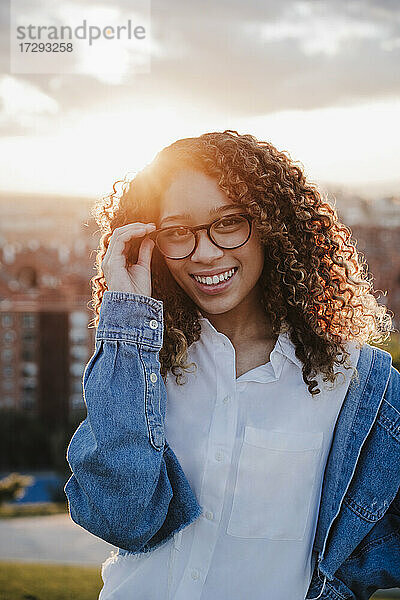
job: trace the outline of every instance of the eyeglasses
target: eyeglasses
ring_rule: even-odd
[[[252,217],[247,214],[231,214],[218,219],[208,224],[199,225],[195,227],[183,226],[174,226],[158,229],[152,232],[148,235],[155,243],[162,254],[168,258],[173,259],[181,259],[189,257],[195,250],[197,246],[197,232],[204,229],[206,230],[209,238],[218,248],[225,249],[234,249],[243,246],[250,238],[252,226]]]

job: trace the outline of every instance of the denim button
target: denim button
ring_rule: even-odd
[[[208,520],[212,520],[213,518],[213,513],[211,511],[207,511],[205,514],[206,519]]]
[[[192,579],[194,580],[198,580],[199,578],[199,573],[197,569],[193,569],[191,575]]]
[[[150,379],[152,383],[155,383],[156,382],[158,378],[156,374],[153,371],[150,375]]]
[[[223,460],[223,456],[222,452],[217,451],[215,455],[215,459],[218,461],[222,461]]]
[[[153,320],[150,320],[149,324],[152,329],[156,329],[158,327],[158,323],[155,319],[151,319]]]
[[[230,395],[227,395],[225,398],[224,396],[223,403],[226,404],[231,400],[231,396]]]

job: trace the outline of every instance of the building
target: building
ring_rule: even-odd
[[[96,232],[96,225],[90,215],[90,200],[80,198],[44,198],[33,196],[17,196],[9,197],[2,195],[0,199],[1,218],[0,235],[0,338],[2,342],[0,352],[0,407],[22,409],[33,413],[49,424],[64,424],[74,412],[83,408],[81,381],[84,367],[93,351],[95,330],[87,326],[94,317],[88,304],[91,298],[90,278],[94,273],[94,258],[99,236]]]
[[[379,302],[386,305],[393,312],[395,328],[400,328],[400,196],[388,196],[373,200],[364,198],[359,195],[350,194],[340,189],[331,189],[328,198],[335,206],[342,221],[349,226],[357,243],[357,248],[366,258],[375,289],[378,293]]]

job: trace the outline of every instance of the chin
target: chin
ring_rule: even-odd
[[[197,304],[198,308],[210,314],[222,314],[227,312],[235,308],[239,303],[239,301],[235,301],[231,299],[223,299],[221,298],[217,299],[215,298],[208,301],[199,302],[197,298],[193,298],[193,301]]]

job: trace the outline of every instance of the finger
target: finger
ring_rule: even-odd
[[[132,238],[138,238],[143,237],[152,230],[154,230],[155,226],[149,226],[146,224],[133,223],[135,224],[129,224],[116,229],[110,238],[106,254],[104,258],[105,263],[112,255],[114,260],[114,253],[122,254],[125,247],[125,243],[129,241]]]
[[[144,267],[150,271],[152,253],[154,248],[155,244],[153,240],[149,238],[145,238],[140,245],[138,257],[137,264]]]
[[[140,235],[143,235],[146,230],[146,224],[142,223],[129,223],[129,224],[116,228],[113,232],[109,240],[110,255],[112,252],[116,241],[121,235],[125,235],[130,232],[130,235],[140,237]]]
[[[125,225],[118,227],[114,229],[113,234],[117,235],[122,232],[123,233],[127,230],[138,228],[139,229],[150,227],[155,227],[155,223],[133,222],[135,223],[129,223]]]

